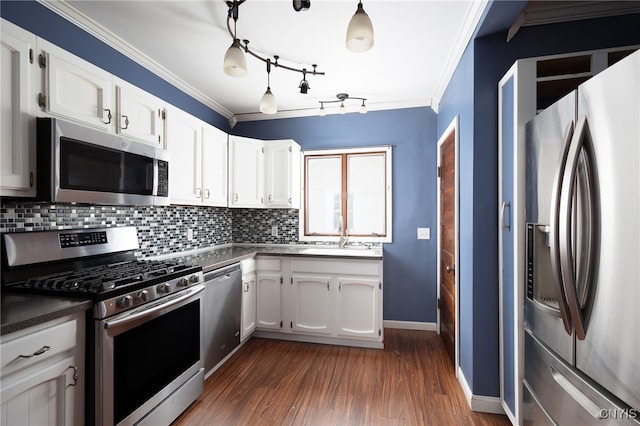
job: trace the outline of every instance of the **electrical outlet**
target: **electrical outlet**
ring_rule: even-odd
[[[420,239],[429,240],[430,238],[430,228],[417,228],[417,238]]]
[[[271,236],[273,236],[277,237],[278,235],[278,229],[277,225],[273,225],[271,228]]]
[[[187,230],[187,239],[188,241],[192,241],[194,238],[193,229],[189,228]]]

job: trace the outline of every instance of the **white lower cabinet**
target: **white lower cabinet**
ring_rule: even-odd
[[[332,308],[333,304],[331,288],[332,277],[330,275],[308,274],[292,274],[290,282],[291,284],[291,307],[293,308],[292,319],[290,323],[290,327],[293,332],[299,332],[313,334],[330,335],[333,328]]]
[[[283,282],[282,269],[282,262],[280,258],[268,257],[269,258],[257,257],[256,260],[257,289],[256,310],[256,329],[271,330],[280,330],[282,326],[281,317],[281,287]]]
[[[256,327],[256,299],[257,295],[256,291],[257,277],[255,270],[255,259],[247,259],[242,261],[241,260],[242,278],[242,298],[241,333],[241,341],[243,341],[253,333]]]
[[[1,356],[0,405],[0,425],[76,425],[84,423],[84,318],[82,314],[76,314],[3,336],[0,344]]]
[[[323,343],[382,347],[383,337],[382,298],[382,260],[338,258],[257,255],[257,331],[279,333],[265,337],[293,338]]]

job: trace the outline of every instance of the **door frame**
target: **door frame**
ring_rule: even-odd
[[[453,119],[438,140],[437,147],[437,166],[439,171],[441,164],[441,155],[442,145],[453,132],[454,138],[454,147],[455,153],[454,157],[455,168],[454,172],[455,190],[454,225],[455,223],[455,258],[454,262],[455,268],[455,349],[454,371],[458,378],[459,362],[459,274],[459,252],[460,248],[459,239],[459,117],[457,114]],[[437,300],[440,300],[440,279],[442,271],[440,269],[441,235],[440,236],[441,220],[440,214],[441,200],[440,194],[441,178],[438,173],[437,180],[437,261]],[[437,303],[437,331],[440,335],[441,325],[441,315],[440,308]]]

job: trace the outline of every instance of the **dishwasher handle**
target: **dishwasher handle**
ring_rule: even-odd
[[[235,263],[235,264],[217,269],[211,271],[204,274],[204,282],[208,282],[210,281],[222,279],[222,280],[227,279],[235,272],[241,270],[240,263]]]

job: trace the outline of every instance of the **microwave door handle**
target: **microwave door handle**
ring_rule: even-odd
[[[570,313],[565,293],[561,265],[561,257],[559,241],[560,213],[560,203],[562,196],[563,178],[570,146],[570,142],[572,138],[574,129],[572,121],[566,128],[563,138],[563,146],[561,159],[559,167],[554,178],[551,197],[550,238],[551,269],[555,286],[557,300],[564,327],[567,334],[572,335],[572,329]]]
[[[154,187],[154,182],[158,181],[156,175],[157,173],[157,160],[153,159],[155,160],[147,165],[147,171],[146,176],[145,189],[149,191],[153,195],[157,194]]]
[[[598,245],[596,241],[599,234],[599,205],[595,172],[595,154],[592,145],[586,117],[581,116],[578,120],[571,142],[563,178],[560,205],[559,241],[560,263],[568,304],[577,338],[582,341],[586,336],[586,318],[580,305],[577,287],[579,278],[583,280],[586,294],[594,291],[595,279],[595,259],[597,255]],[[573,210],[574,202],[578,189],[577,181],[578,177],[578,169],[580,164],[584,165],[586,185],[586,193],[581,195],[587,199],[584,207],[588,211],[580,212],[587,222],[586,229],[586,254],[580,265],[586,265],[585,273],[578,275],[574,254],[574,247],[579,251],[582,247],[578,242],[574,244],[572,231],[576,217]],[[577,252],[575,258],[580,256]]]

